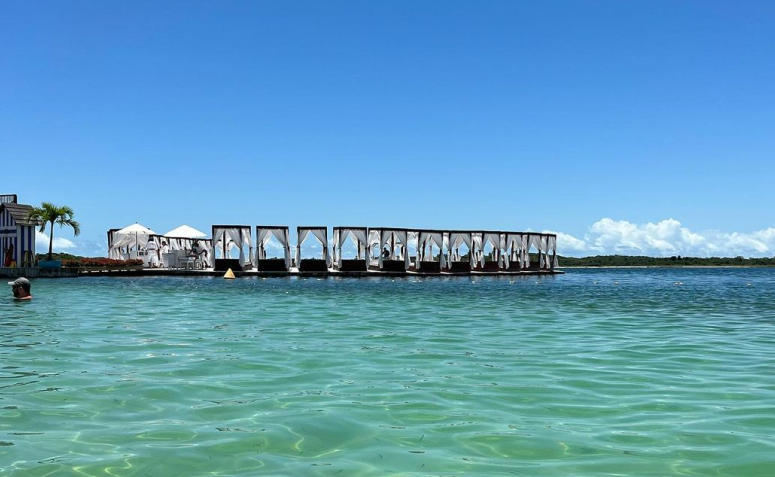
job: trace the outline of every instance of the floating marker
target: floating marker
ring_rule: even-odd
[[[229,268],[223,277],[225,279],[235,279],[235,276],[231,268]]]

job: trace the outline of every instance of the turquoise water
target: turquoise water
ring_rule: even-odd
[[[563,276],[538,278],[334,279],[88,278],[34,281],[32,303],[0,302],[0,475],[170,476],[229,475],[379,476],[383,475],[652,476],[679,475],[772,477],[775,470],[775,269],[654,270],[576,271]]]

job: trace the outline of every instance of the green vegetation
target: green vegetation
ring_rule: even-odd
[[[64,253],[58,253],[51,256],[54,260],[61,260],[65,268],[125,268],[131,266],[139,266],[143,265],[143,261],[139,259],[125,260],[118,260],[101,257],[86,257]],[[39,262],[48,256],[41,254],[37,254],[36,257]]]
[[[80,256],[67,253],[54,253],[51,255],[51,259],[64,261],[67,260],[75,260],[80,259],[85,257]],[[37,253],[36,256],[36,261],[44,260],[48,259],[48,255]]]
[[[674,256],[667,257],[629,256],[621,255],[610,255],[606,256],[595,256],[578,258],[558,256],[560,267],[611,267],[642,266],[660,267],[681,266],[775,266],[775,258],[713,257],[706,258]]]
[[[40,225],[40,233],[45,232],[46,224],[51,224],[50,231],[50,238],[48,256],[48,260],[51,261],[53,254],[53,230],[54,224],[58,224],[60,228],[67,226],[72,228],[76,237],[80,234],[80,224],[74,220],[74,211],[68,206],[57,206],[48,202],[43,202],[40,207],[34,207],[29,214],[29,219],[37,221]]]

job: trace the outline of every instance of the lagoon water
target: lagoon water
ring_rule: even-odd
[[[32,303],[0,302],[0,476],[82,475],[87,476],[302,475],[307,476],[458,475],[583,476],[609,475],[648,476],[681,475],[767,477],[775,476],[775,269],[648,269],[644,270],[574,270],[557,277],[341,279],[88,278],[34,281]]]

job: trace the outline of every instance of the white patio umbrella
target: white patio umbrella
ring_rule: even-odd
[[[155,234],[154,231],[138,223],[134,223],[115,232],[114,235],[114,247],[116,248],[124,246],[134,246],[138,247],[146,245],[150,235]]]
[[[187,225],[182,225],[172,230],[171,230],[165,234],[165,237],[180,238],[188,238],[192,239],[199,238],[205,238],[206,234],[194,228]]]

